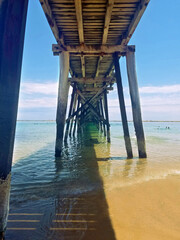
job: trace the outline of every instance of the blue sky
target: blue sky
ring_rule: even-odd
[[[138,80],[140,91],[143,120],[180,120],[180,32],[178,24],[179,20],[180,0],[175,0],[170,5],[168,0],[151,0],[129,44],[136,45],[136,63]],[[22,70],[20,96],[19,104],[18,119],[25,120],[54,120],[56,114],[57,92],[57,86],[59,70],[59,59],[53,55],[51,50],[52,44],[56,42],[38,0],[29,0],[29,4],[26,29]],[[117,96],[116,86],[114,86],[114,91],[108,95],[110,120],[120,120],[120,114]],[[128,90],[126,67],[125,57],[120,60],[128,119],[132,120],[131,108]]]

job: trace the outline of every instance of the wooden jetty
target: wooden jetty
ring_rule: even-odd
[[[102,130],[107,137],[107,141],[110,142],[110,126],[109,122],[107,94],[113,89],[113,85],[116,81],[117,86],[126,151],[129,158],[133,157],[132,149],[127,120],[120,69],[119,59],[123,56],[126,56],[127,69],[134,124],[136,134],[139,157],[142,158],[146,157],[145,139],[142,122],[135,62],[135,46],[129,46],[128,43],[140,20],[150,0],[40,0],[40,3],[53,33],[57,43],[52,45],[53,55],[58,55],[60,60],[60,70],[57,113],[57,130],[55,154],[58,158],[61,154],[63,143],[71,134],[75,134],[76,130],[80,129],[86,121],[95,121],[100,125]],[[0,215],[0,233],[5,230],[8,211],[8,192],[10,181],[10,176],[17,114],[19,91],[23,49],[28,0],[1,0],[0,7],[0,115],[0,176],[1,186],[6,184],[7,190],[6,197],[2,197]],[[70,85],[73,89],[67,120],[66,118],[68,94]]]

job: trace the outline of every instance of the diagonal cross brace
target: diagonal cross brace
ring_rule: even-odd
[[[91,103],[94,98],[95,100],[95,96],[93,96],[88,103],[87,101],[88,106],[89,104],[89,110],[96,116],[99,121],[102,121],[107,124],[107,121],[99,114]],[[86,100],[82,93],[78,90],[77,91],[77,95],[78,93],[81,97],[82,102],[86,103]],[[104,90],[102,92],[106,89],[104,87]]]
[[[96,98],[101,96],[107,87],[108,84],[105,84],[94,96],[87,100],[85,100],[85,98],[82,93],[78,90],[76,90],[78,95],[81,96],[81,101],[83,102],[82,106],[78,109],[70,116],[69,115],[66,121],[67,122],[76,115],[87,105],[89,105],[91,110],[93,113],[94,114],[98,117],[99,120],[105,122],[103,123],[107,124],[105,119],[103,117],[96,113],[96,111],[91,103]]]

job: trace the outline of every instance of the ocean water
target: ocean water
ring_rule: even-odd
[[[55,122],[47,121],[19,121],[17,125],[12,173],[10,205],[10,211],[6,235],[6,240],[51,239],[79,239],[92,240],[151,239],[180,239],[180,209],[179,205],[180,195],[180,122],[144,122],[148,159],[138,159],[136,139],[132,122],[129,123],[134,159],[126,159],[126,155],[123,137],[122,124],[118,122],[111,122],[111,143],[107,143],[105,138],[95,125],[87,125],[78,136],[69,138],[63,149],[61,158],[54,158],[55,138]]]

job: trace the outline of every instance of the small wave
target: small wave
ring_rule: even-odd
[[[118,182],[117,182],[112,183],[111,181],[111,184],[107,184],[107,186],[109,185],[109,188],[113,189],[114,188],[125,187],[134,185],[143,183],[148,182],[152,180],[160,180],[165,179],[170,176],[173,176],[180,175],[180,170],[171,170],[165,173],[161,173],[147,176],[142,176],[138,178],[124,179],[124,181],[118,180]]]
[[[170,170],[169,172],[163,173],[157,175],[151,176],[147,176],[145,179],[145,181],[156,180],[165,179],[170,176],[176,175],[180,175],[180,171],[178,170]]]

